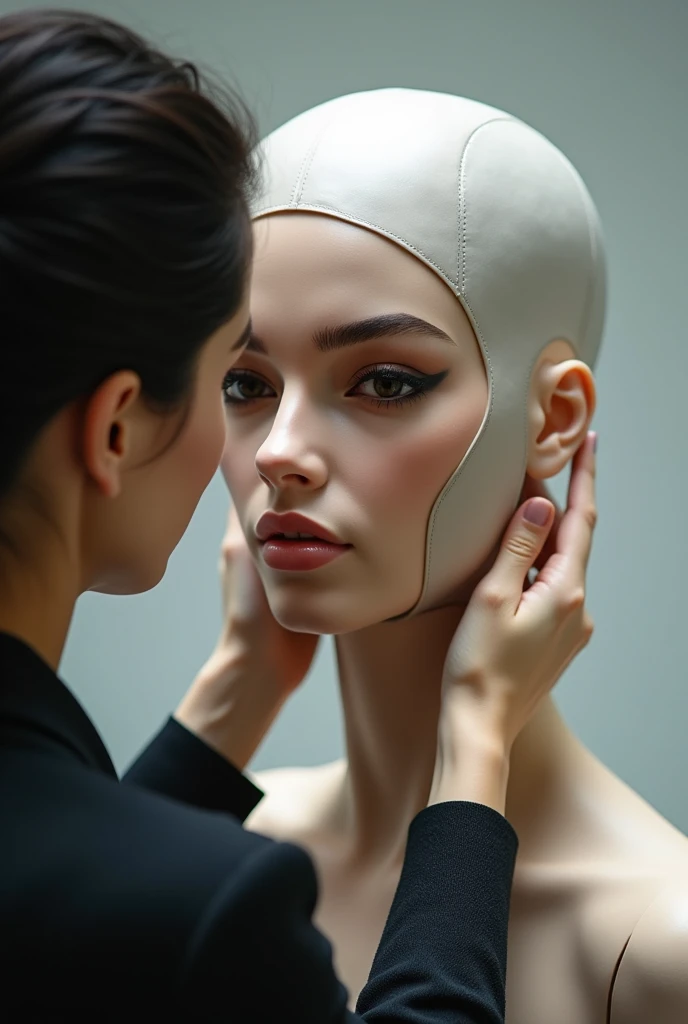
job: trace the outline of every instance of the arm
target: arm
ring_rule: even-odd
[[[514,833],[502,817],[486,807],[468,803],[453,803],[425,810],[412,823],[402,876],[368,984],[359,998],[358,1016],[346,1010],[347,993],[334,974],[330,944],[311,922],[317,894],[314,868],[306,853],[293,845],[272,843],[221,888],[202,917],[187,948],[183,972],[184,1004],[190,1019],[204,1021],[244,1020],[256,1024],[351,1024],[362,1021],[377,1024],[504,1024],[503,995],[508,904],[516,845]],[[458,880],[456,867],[457,860],[463,867]]]
[[[264,794],[227,759],[175,719],[170,718],[122,777],[122,784],[140,786],[171,798],[203,809],[230,813],[243,823]]]
[[[358,999],[357,1010],[369,1024],[400,1022],[500,1024],[504,1022],[507,938],[510,896],[517,845],[516,835],[503,816],[480,803],[448,802],[427,808],[412,821],[401,878],[367,984]],[[457,878],[457,864],[462,868]]]
[[[610,1024],[683,1024],[688,1018],[688,884],[668,886],[650,906],[637,923],[622,955],[611,993]]]
[[[309,669],[319,638],[287,631],[276,622],[269,609],[262,584],[253,565],[236,515],[232,508],[222,545],[220,567],[223,596],[223,626],[215,649],[185,695],[176,712],[125,774],[123,782],[137,784],[198,807],[229,812],[244,821],[263,795],[242,773],[290,694],[299,686]]]

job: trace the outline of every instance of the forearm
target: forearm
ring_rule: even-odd
[[[244,655],[221,651],[213,655],[203,667],[175,711],[174,718],[242,771],[249,763],[285,701],[270,679],[256,678],[249,670]]]
[[[403,870],[369,978],[356,1007],[368,1024],[427,1021],[457,1024],[504,1024],[505,989],[509,906],[517,842],[513,829],[501,815],[476,803],[450,802],[421,811],[410,827]]]

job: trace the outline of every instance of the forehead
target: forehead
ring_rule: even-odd
[[[434,323],[452,336],[466,317],[458,300],[441,278],[404,248],[370,230],[328,216],[305,213],[280,213],[259,219],[254,223],[255,241],[252,296],[252,314],[257,332],[271,330],[286,318],[314,327],[373,316],[388,312],[404,311]]]

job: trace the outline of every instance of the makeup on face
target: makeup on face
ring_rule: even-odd
[[[253,333],[244,353],[225,378],[223,391],[228,433],[223,470],[274,615],[288,628],[313,632],[347,632],[403,613],[416,601],[422,585],[428,514],[441,488],[475,436],[485,412],[487,393],[485,369],[473,330],[455,297],[433,272],[400,247],[365,230],[326,217],[284,215],[262,226],[254,270],[252,300]],[[269,534],[258,534],[266,515],[290,513],[306,519],[271,524]]]
[[[352,545],[343,543],[324,527],[297,513],[276,514],[272,512],[265,512],[256,525],[256,534],[260,547],[261,558],[269,568],[280,571],[295,572],[309,571],[323,567],[350,550]]]
[[[382,342],[388,354],[428,363],[428,352],[420,350],[418,342],[434,344],[433,364],[442,356],[437,340],[451,344],[456,355],[456,346],[441,328],[408,313],[396,312],[321,328],[312,336],[315,350],[310,371],[320,363],[320,374],[311,372],[311,378],[338,379],[343,383],[331,389],[330,400],[334,408],[347,401],[352,415],[385,413],[408,408],[411,404],[428,397],[449,375],[449,367],[430,374],[393,361],[372,362],[366,352],[372,348],[371,356],[378,352]],[[268,511],[261,516],[255,529],[260,559],[270,569],[282,572],[307,572],[324,567],[345,554],[353,545],[343,542],[329,529],[295,511],[283,514]],[[228,415],[251,416],[252,412],[267,416],[279,405],[284,387],[272,364],[270,346],[253,334],[248,346],[249,362],[251,352],[258,365],[265,361],[265,372],[245,366],[231,369],[225,376],[223,393]],[[312,393],[320,392],[322,383],[312,381]],[[354,359],[362,364],[351,374]],[[278,482],[273,479],[275,496],[279,494]]]

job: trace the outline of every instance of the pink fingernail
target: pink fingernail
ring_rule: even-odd
[[[533,498],[526,504],[523,514],[526,521],[536,526],[544,526],[549,520],[551,513],[551,506],[549,502],[543,499]]]

